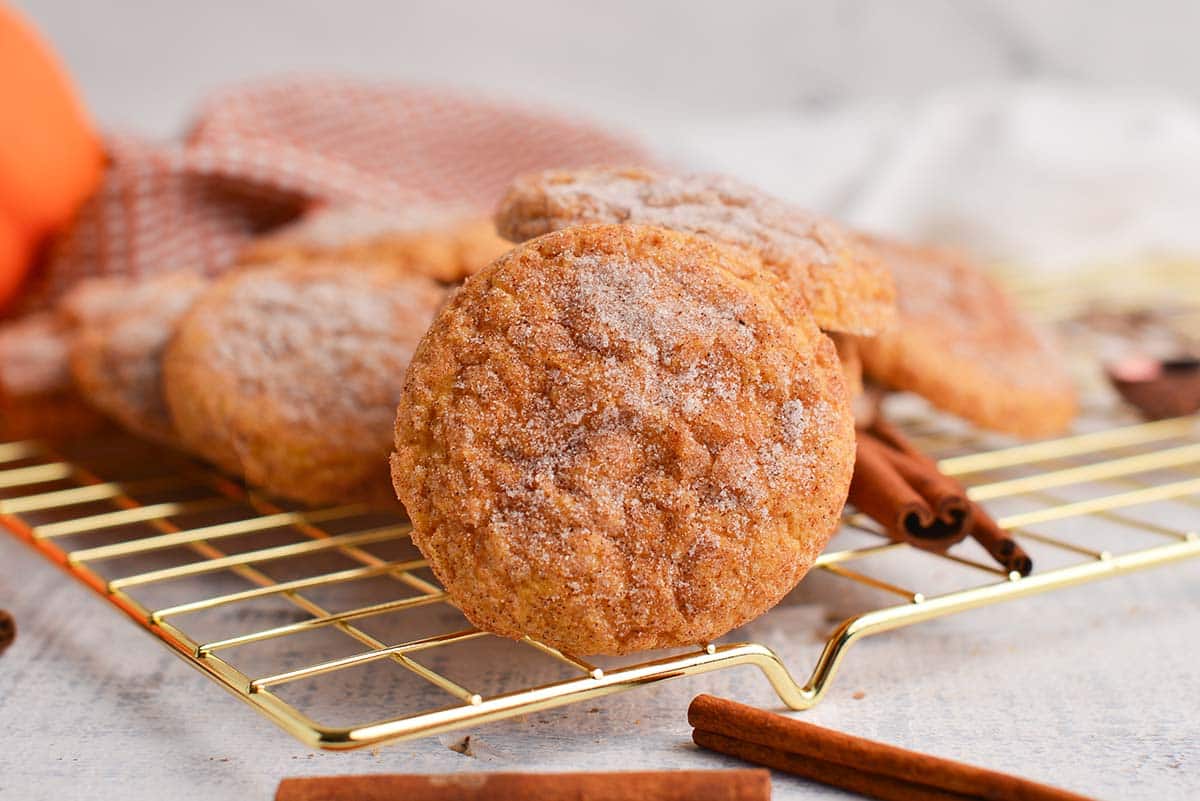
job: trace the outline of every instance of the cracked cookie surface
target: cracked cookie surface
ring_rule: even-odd
[[[415,354],[397,413],[393,481],[414,523],[413,539],[464,614],[480,628],[514,638],[528,635],[574,653],[615,653],[706,642],[761,614],[780,600],[808,570],[837,525],[848,489],[854,450],[853,425],[836,349],[807,315],[786,303],[786,290],[768,292],[756,259],[700,237],[650,227],[596,225],[554,232],[520,246],[468,281],[441,312]]]

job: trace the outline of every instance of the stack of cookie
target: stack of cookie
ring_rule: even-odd
[[[409,357],[454,283],[485,265],[509,247],[493,232],[490,221],[468,215],[458,206],[430,206],[399,214],[364,208],[325,207],[251,244],[234,270],[215,280],[183,271],[145,279],[103,279],[84,282],[65,297],[55,315],[46,315],[47,342],[67,343],[42,363],[60,364],[58,382],[72,377],[80,393],[98,409],[137,436],[199,455],[250,483],[287,498],[315,504],[361,501],[396,506],[386,467],[395,410]]]
[[[216,281],[182,274],[135,286],[82,286],[63,306],[72,335],[71,372],[92,402],[134,433],[192,452],[260,487],[310,504],[402,501],[413,522],[413,539],[462,612],[481,628],[511,637],[530,636],[575,654],[616,653],[710,641],[772,607],[803,577],[836,529],[850,487],[856,445],[854,401],[867,379],[925,394],[935,403],[987,426],[1040,434],[1067,424],[1073,397],[1050,353],[982,274],[955,258],[864,237],[725,177],[661,175],[637,168],[544,172],[518,179],[500,204],[495,227],[440,208],[401,218],[352,208],[320,211],[251,245],[238,269]]]
[[[872,241],[725,177],[663,175],[636,168],[543,172],[516,180],[497,211],[497,230],[520,245],[470,280],[448,303],[415,353],[397,415],[393,482],[413,521],[413,538],[466,616],[485,629],[514,637],[530,636],[577,653],[616,653],[709,641],[772,607],[803,577],[836,528],[849,486],[856,447],[852,398],[867,377],[928,394],[937,403],[988,426],[1043,433],[1066,425],[1074,400],[1059,365],[981,272],[929,252],[900,250]],[[943,304],[944,316],[924,311]],[[912,381],[899,365],[922,377]]]

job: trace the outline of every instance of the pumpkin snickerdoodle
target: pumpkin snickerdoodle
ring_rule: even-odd
[[[70,352],[70,368],[79,390],[88,401],[131,432],[161,444],[177,446],[179,441],[162,392],[162,355],[181,317],[209,284],[209,280],[193,273],[175,272],[144,279],[102,278],[83,282],[65,297],[59,309],[73,324]]]
[[[229,274],[216,282],[188,311],[168,347],[164,362],[164,392],[179,435],[185,447],[253,484],[287,497],[312,504],[364,501],[395,504],[387,469],[392,422],[409,357],[445,297],[445,289],[424,276],[400,275],[386,267],[347,266],[335,263],[266,267]]]
[[[597,225],[571,228],[526,242],[469,280],[440,313],[414,355],[397,413],[393,481],[414,525],[412,537],[463,613],[481,628],[510,637],[530,636],[573,653],[614,653],[707,642],[774,606],[809,569],[836,526],[848,491],[854,451],[853,422],[835,348],[784,287],[771,292],[756,257],[697,236],[652,227]]]
[[[515,179],[495,214],[500,235],[517,242],[561,228],[590,223],[619,223],[652,225],[701,235],[754,253],[767,269],[804,297],[820,329],[868,336],[884,328],[894,317],[894,291],[891,277],[873,252],[834,222],[805,211],[743,183],[722,175],[670,175],[637,168],[599,168],[532,173]]]
[[[947,250],[913,246],[876,237],[863,237],[863,241],[877,251],[895,276],[899,314],[896,325],[875,337],[858,339],[864,374],[888,388],[912,391],[928,399],[933,405],[987,428],[1028,437],[1055,435],[1068,427],[1077,412],[1076,396],[1067,368],[1051,337],[1021,317],[1001,288],[963,256]]]
[[[246,265],[292,262],[338,262],[348,264],[365,263],[391,266],[402,272],[425,275],[445,283],[455,283],[478,270],[509,249],[511,245],[497,235],[490,220],[453,205],[423,205],[392,211],[359,206],[335,206],[317,208],[291,223],[254,240],[239,256],[239,261]]]

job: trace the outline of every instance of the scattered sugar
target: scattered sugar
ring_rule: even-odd
[[[555,389],[553,406],[544,398],[530,398],[522,426],[506,456],[523,463],[520,482],[501,488],[509,502],[491,510],[492,524],[521,525],[531,511],[552,509],[561,487],[582,485],[589,501],[622,517],[634,514],[642,505],[683,504],[688,492],[698,492],[713,509],[726,514],[727,535],[738,536],[750,519],[766,515],[765,500],[776,481],[809,493],[816,476],[813,440],[833,430],[834,411],[826,402],[808,410],[800,398],[779,392],[771,381],[748,378],[756,372],[743,370],[746,359],[762,358],[758,353],[742,354],[746,342],[756,343],[761,316],[733,291],[710,292],[711,287],[688,287],[655,264],[587,254],[573,259],[569,273],[544,284],[580,346],[595,352],[605,385],[588,387],[573,371],[552,369],[545,376]],[[700,436],[700,447],[719,470],[701,472],[692,487],[678,486],[674,497],[663,498],[658,474],[684,455],[666,444],[662,432],[678,425]],[[616,443],[613,458],[630,459],[629,446],[641,452],[648,466],[639,474],[610,476],[604,442]],[[736,438],[726,446],[692,427],[715,406],[715,419]],[[561,529],[528,532],[531,547],[544,540],[540,552],[549,553],[547,540],[568,535]],[[527,320],[508,328],[510,342],[524,341]],[[752,435],[750,431],[765,422],[765,435]]]

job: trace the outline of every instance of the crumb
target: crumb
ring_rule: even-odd
[[[866,697],[866,693],[860,690],[853,693],[852,698],[855,700],[861,700]]]
[[[474,756],[471,746],[471,737],[468,735],[460,739],[446,745],[452,751],[468,756]]]

